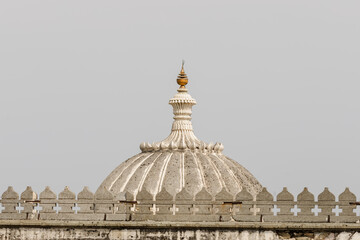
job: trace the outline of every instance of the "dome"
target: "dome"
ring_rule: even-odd
[[[136,198],[137,193],[145,189],[155,197],[164,188],[173,196],[184,189],[190,194],[194,196],[204,188],[212,195],[214,196],[223,189],[235,196],[239,192],[244,188],[254,196],[261,191],[262,187],[252,174],[237,162],[226,156],[222,153],[224,148],[223,144],[219,143],[206,143],[198,139],[194,134],[191,122],[192,106],[197,103],[189,94],[185,86],[189,82],[182,66],[181,72],[178,77],[177,81],[180,86],[177,94],[168,103],[173,106],[174,120],[170,135],[162,141],[154,143],[140,143],[141,152],[122,163],[110,173],[97,190],[101,190],[105,188],[115,195],[122,193],[129,192]]]

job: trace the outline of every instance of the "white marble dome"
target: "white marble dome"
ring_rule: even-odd
[[[100,186],[99,190],[105,188],[115,195],[126,192],[130,193],[136,198],[137,193],[145,189],[154,196],[164,188],[173,196],[184,189],[194,197],[204,187],[210,194],[214,196],[224,188],[226,190],[234,196],[244,188],[254,196],[261,191],[262,187],[252,174],[237,162],[224,155],[222,152],[224,148],[221,143],[209,144],[203,142],[194,135],[191,121],[192,107],[197,102],[189,95],[185,86],[187,82],[187,77],[182,67],[182,69],[177,81],[182,86],[178,89],[178,93],[168,102],[173,106],[174,112],[174,120],[171,133],[165,140],[153,144],[147,143],[143,143],[139,146],[142,152],[128,159],[113,170]]]

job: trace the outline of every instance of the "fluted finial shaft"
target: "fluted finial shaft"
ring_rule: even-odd
[[[170,98],[169,104],[172,105],[173,109],[174,117],[174,121],[172,129],[172,131],[178,131],[180,130],[191,131],[193,130],[191,122],[192,108],[193,105],[196,105],[196,100],[192,98],[185,87],[180,87],[177,94],[171,99]]]

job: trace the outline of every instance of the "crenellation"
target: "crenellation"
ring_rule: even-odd
[[[66,186],[63,191],[59,193],[58,198],[60,200],[72,200],[76,199],[76,194],[71,191],[70,190],[68,186]]]
[[[274,198],[271,193],[269,193],[265,187],[264,187],[260,193],[256,196],[256,203],[254,204],[254,208],[258,208],[259,210],[258,212],[254,212],[255,215],[260,215],[261,217],[261,221],[265,221],[265,216],[273,216],[274,214],[272,210],[274,206]]]
[[[244,188],[235,196],[235,200],[238,201],[252,201],[254,200],[254,196],[250,194],[246,188]]]
[[[95,200],[112,200],[114,197],[114,195],[105,187],[101,188],[100,188],[96,191],[94,196]]]
[[[47,186],[44,191],[40,193],[39,200],[39,206],[41,207],[41,211],[43,214],[48,213],[56,213],[56,209],[55,211],[54,208],[57,204],[57,195]]]
[[[94,199],[95,206],[94,209],[94,213],[99,214],[113,214],[115,211],[115,206],[116,200],[114,195],[104,187],[105,188],[100,188],[95,192]]]
[[[286,188],[274,198],[265,188],[254,198],[245,188],[235,196],[231,195],[224,187],[214,197],[204,188],[193,197],[184,189],[174,196],[169,193],[164,187],[155,197],[145,189],[141,190],[137,195],[137,199],[135,202],[132,195],[126,192],[114,196],[107,189],[99,190],[94,194],[86,187],[76,195],[67,186],[58,196],[48,187],[38,195],[29,187],[19,196],[10,186],[3,194],[0,201],[2,210],[0,214],[0,219],[19,219],[60,220],[119,221],[136,220],[140,221],[145,219],[157,221],[167,220],[172,221],[213,221],[266,222],[328,222],[351,223],[359,222],[360,218],[354,210],[356,209],[356,196],[347,188],[339,197],[337,202],[335,195],[325,188],[316,201],[314,195],[305,188],[298,196],[295,202],[294,197]]]
[[[76,194],[71,191],[70,191],[69,187],[66,186],[63,191],[59,193],[58,198],[58,205],[60,208],[59,213],[61,214],[65,213],[68,214],[75,213],[75,211],[73,209],[74,205],[75,207],[76,200],[75,202],[76,196]]]
[[[343,193],[342,192],[339,196],[338,206],[342,209],[342,212],[336,217],[330,220],[333,221],[340,222],[348,220],[349,222],[353,222],[359,219],[355,211],[356,207],[357,207],[355,203],[356,201],[356,196],[348,189],[350,188],[346,188]]]
[[[86,185],[80,193],[78,193],[77,198],[79,200],[93,200],[95,196],[94,193],[91,192],[87,186]]]
[[[259,221],[260,217],[256,215],[258,210],[259,210],[254,203],[255,197],[249,193],[247,189],[243,188],[235,197],[235,202],[238,202],[238,204],[234,206],[233,215],[234,220],[239,221]]]
[[[38,204],[37,195],[32,189],[29,185],[23,193],[21,193],[19,205],[21,208],[21,213],[26,214],[26,219],[32,219],[37,218],[37,211],[35,208]]]
[[[318,214],[319,216],[323,216],[327,217],[327,220],[330,221],[330,217],[333,216],[335,216],[334,212],[332,210],[336,207],[335,196],[333,193],[331,193],[327,187],[325,187],[323,192],[318,195],[318,206],[321,210]]]
[[[1,198],[4,200],[5,199],[11,200],[9,199],[18,200],[19,198],[19,194],[16,192],[14,190],[12,186],[9,186],[7,190],[3,193]]]
[[[297,202],[296,206],[301,210],[296,214],[299,216],[305,216],[311,219],[314,214],[312,210],[315,206],[315,199],[314,195],[310,192],[309,191],[307,187],[305,187],[303,191],[297,196]]]
[[[230,202],[234,201],[235,196],[234,196],[230,193],[229,193],[225,187],[223,187],[220,192],[218,192],[215,196],[215,200],[218,201]]]
[[[30,186],[28,186],[25,191],[21,193],[20,199],[27,202],[32,202],[36,200],[37,200],[37,195],[32,189]]]
[[[156,196],[156,201],[158,209],[159,210],[155,213],[158,215],[176,215],[172,213],[176,213],[176,206],[174,203],[174,196],[172,196],[164,187]],[[174,210],[172,209],[173,207],[174,209]]]
[[[94,212],[95,207],[93,206],[95,205],[94,200],[94,193],[91,192],[88,188],[89,187],[84,187],[82,191],[77,195],[77,205],[80,209],[78,210],[78,214],[93,214]]]
[[[211,201],[213,200],[213,196],[207,191],[205,187],[203,187],[195,196],[195,200],[198,201]]]
[[[290,210],[294,207],[295,203],[294,200],[294,196],[288,191],[286,187],[284,187],[282,192],[279,193],[276,198],[276,204],[280,209],[280,210],[277,214],[277,216],[284,216],[289,217],[294,216],[294,213]]]
[[[4,209],[2,210],[2,214],[14,214],[18,212],[18,210],[16,209],[19,203],[19,195],[18,193],[14,191],[13,187],[9,186],[7,190],[2,194],[2,198],[1,200],[2,206]]]
[[[156,201],[161,201],[163,200],[168,201],[172,201],[174,198],[175,197],[171,195],[166,189],[167,188],[163,188],[156,196],[156,198],[155,196]]]
[[[146,201],[151,201],[155,200],[153,195],[146,190],[147,189],[142,189],[136,196],[136,200],[145,202]]]
[[[175,195],[175,200],[178,201],[186,201],[193,200],[193,196],[191,196],[191,195],[184,187],[182,190]]]
[[[57,195],[51,190],[49,186],[47,186],[44,191],[40,193],[40,199],[56,199],[57,197]]]

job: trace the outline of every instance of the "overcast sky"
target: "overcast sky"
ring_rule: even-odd
[[[271,193],[279,193],[284,185],[296,196],[306,185],[316,196],[325,186],[338,195],[347,186],[360,197],[360,94],[360,1],[293,1],[285,0],[213,1],[209,0],[191,1],[91,1],[0,1],[0,194],[11,184],[20,193],[30,184],[38,193],[48,185],[58,193],[67,185],[75,192],[88,185],[93,192],[113,169],[128,158],[139,152],[139,144],[144,141],[154,142],[164,139],[170,132],[172,120],[172,110],[167,101],[177,92],[176,77],[180,69],[181,60],[186,59],[185,68],[189,78],[188,91],[198,102],[193,111],[193,124],[197,137],[208,142],[222,142],[225,147],[224,153],[250,170]]]

